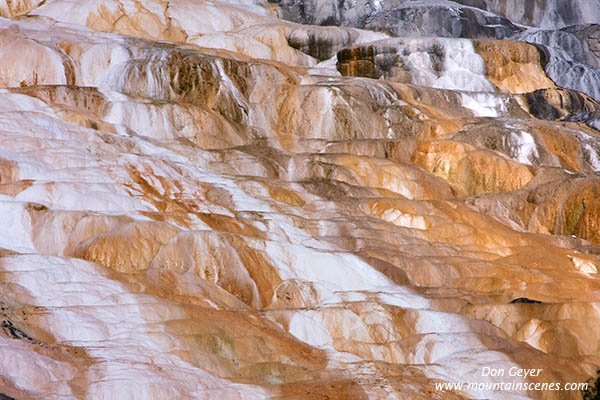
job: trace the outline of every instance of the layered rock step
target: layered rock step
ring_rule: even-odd
[[[541,25],[557,18],[553,1],[509,9],[494,1],[365,1],[351,8],[349,2],[161,1],[7,2],[0,25],[0,259],[0,396],[19,398],[361,399],[580,398],[580,391],[443,390],[435,383],[583,383],[598,370],[598,306],[600,254],[598,191],[600,140],[597,125],[598,103],[591,94],[564,87],[548,72],[553,59],[546,39],[537,44],[493,39],[534,32],[521,24]],[[449,37],[399,37],[358,29],[382,22],[392,34],[400,25],[422,34],[439,25],[439,36],[477,36],[473,39]],[[586,3],[576,2],[560,22],[594,22]],[[542,371],[508,377],[483,373],[488,368],[507,371]],[[277,18],[297,15],[299,22],[352,25],[348,27],[302,25]],[[592,41],[576,59],[591,64]]]

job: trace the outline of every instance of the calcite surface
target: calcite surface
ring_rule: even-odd
[[[600,8],[574,0],[560,14],[558,1],[538,1],[523,9],[520,2],[470,1],[167,0],[0,1],[0,399],[580,399],[581,386],[569,391],[565,385],[595,379],[600,363],[600,102],[597,82],[578,79],[599,74],[596,35]],[[534,390],[535,383],[554,383],[562,390]],[[503,391],[492,384],[514,384]]]

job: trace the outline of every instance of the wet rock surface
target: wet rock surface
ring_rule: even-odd
[[[579,25],[566,27],[561,29],[547,30],[532,29],[516,37],[521,40],[537,44],[546,55],[547,61],[545,68],[548,75],[557,85],[582,92],[598,100],[600,99],[600,89],[597,81],[600,76],[598,51],[599,47],[599,24]]]
[[[557,48],[562,50],[575,62],[586,64],[596,68],[600,67],[600,25],[596,24],[587,24],[585,25],[573,25],[561,29],[533,30],[524,33],[520,38],[525,41],[544,45],[553,48]]]
[[[283,18],[304,24],[346,26],[385,32],[393,36],[428,36],[503,39],[519,33],[523,30],[509,20],[474,7],[466,7],[450,1],[408,1],[404,0],[382,1],[372,0],[329,2],[318,0],[271,0],[281,7]]]
[[[582,92],[600,101],[600,89],[597,84],[600,80],[598,40],[598,27],[600,23],[600,4],[598,0],[586,1],[574,0],[564,4],[556,0],[532,1],[464,0],[460,1],[368,0],[332,2],[317,0],[271,0],[281,7],[281,16],[286,19],[305,24],[345,26],[380,31],[396,37],[437,37],[483,39],[506,39],[523,41],[539,45],[547,60],[542,63],[548,77],[560,86]],[[393,61],[386,59],[388,65]]]
[[[122,398],[131,399],[464,399],[578,399],[578,391],[477,390],[443,391],[435,383],[498,382],[480,372],[485,368],[542,370],[539,376],[511,376],[510,383],[586,382],[600,366],[600,279],[600,158],[599,107],[593,82],[577,80],[575,68],[564,86],[551,72],[562,62],[583,63],[594,72],[594,25],[563,29],[559,23],[594,23],[586,3],[576,2],[559,18],[551,1],[508,9],[493,0],[320,2],[239,0],[233,1],[49,1],[12,3],[11,18],[0,21],[0,397],[20,399]],[[578,40],[530,40],[535,44],[500,39],[545,28],[548,20]]]
[[[368,18],[362,28],[386,32],[393,36],[431,36],[455,38],[478,38],[503,39],[511,37],[521,32],[522,28],[514,24],[508,19],[468,7],[459,7],[453,4],[449,5],[430,6],[426,3],[419,5],[407,3],[400,7],[382,11]]]
[[[278,4],[282,9],[282,17],[305,24],[324,25],[337,25],[365,27],[369,19],[386,19],[385,13],[389,17],[387,27],[408,22],[417,15],[443,16],[450,17],[436,20],[444,24],[463,24],[466,29],[483,29],[477,34],[486,33],[485,27],[495,21],[500,23],[499,30],[515,29],[517,25],[521,25],[553,29],[569,26],[600,22],[600,3],[596,0],[573,0],[566,3],[556,0],[544,0],[525,2],[514,0],[458,0],[454,1],[438,0],[368,0],[328,2],[323,0],[269,0],[270,3]],[[436,29],[432,20],[431,24],[424,29]],[[448,12],[455,14],[449,16]],[[469,22],[472,26],[468,27]]]
[[[539,89],[524,95],[529,105],[529,111],[535,116],[539,118],[549,120],[562,119],[577,122],[588,118],[592,118],[595,112],[600,111],[600,103],[579,92],[563,89]]]
[[[566,3],[559,0],[546,0],[526,2],[522,2],[515,0],[454,0],[458,3],[475,7],[503,16],[519,24],[544,28],[545,29],[553,29],[593,22],[591,23],[596,23],[600,22],[600,3],[596,0],[582,1],[584,0],[574,0]]]

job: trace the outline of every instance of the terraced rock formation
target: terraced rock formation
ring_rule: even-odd
[[[580,399],[581,391],[564,386],[593,378],[600,365],[600,100],[595,81],[581,79],[598,73],[594,36],[600,19],[589,1],[570,1],[566,13],[558,12],[558,1],[539,1],[523,10],[497,1],[365,1],[161,0],[48,0],[0,2],[0,363],[0,398],[38,399]],[[556,383],[561,390],[534,390],[535,383]],[[505,371],[505,377],[485,373],[487,367]],[[472,384],[450,389],[440,383]]]

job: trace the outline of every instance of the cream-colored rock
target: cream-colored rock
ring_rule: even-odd
[[[60,53],[49,48],[27,39],[19,39],[11,41],[3,40],[0,56],[2,65],[2,69],[0,73],[0,84],[2,87],[39,85],[46,84],[63,84],[72,83],[72,79],[68,79],[65,65]]]

